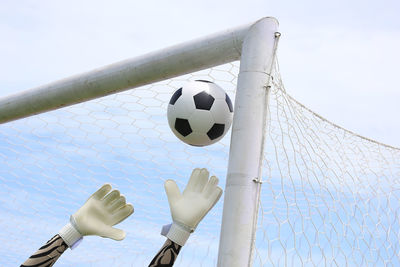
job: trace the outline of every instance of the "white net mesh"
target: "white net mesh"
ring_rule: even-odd
[[[217,144],[203,148],[188,146],[177,139],[169,128],[165,111],[172,93],[189,80],[205,79],[215,81],[224,88],[233,101],[238,68],[236,63],[222,66],[80,104],[9,123],[0,125],[0,206],[0,256],[0,266],[14,266],[21,263],[56,233],[69,219],[69,215],[75,212],[98,187],[107,182],[119,189],[134,206],[135,213],[119,226],[127,231],[127,238],[121,242],[95,237],[86,237],[83,243],[75,250],[65,252],[56,266],[147,266],[166,240],[160,234],[161,226],[171,222],[169,208],[163,185],[166,179],[175,179],[181,188],[186,185],[192,169],[196,167],[206,167],[220,178],[223,189],[227,165],[229,133]],[[175,266],[212,266],[216,264],[222,207],[221,200],[200,225],[180,254]]]
[[[224,189],[230,138],[229,133],[220,143],[207,147],[190,147],[180,142],[167,127],[166,108],[171,94],[187,80],[204,79],[214,81],[224,88],[233,101],[238,70],[237,63],[222,66],[40,115],[0,125],[0,236],[0,266],[14,266],[20,264],[64,225],[72,213],[83,204],[89,195],[105,182],[109,182],[121,191],[135,207],[135,213],[118,227],[127,230],[127,238],[121,242],[88,236],[76,250],[65,252],[56,266],[146,266],[166,239],[159,234],[162,225],[170,222],[169,208],[163,187],[165,179],[175,179],[182,188],[194,167],[206,167],[219,177]],[[358,136],[323,119],[292,99],[284,90],[276,67],[271,90],[264,167],[264,180],[256,243],[254,266],[326,266],[399,265],[399,243],[400,151]],[[221,201],[206,217],[181,251],[175,266],[216,266],[222,207]]]
[[[275,67],[274,80],[270,97],[268,129],[265,152],[264,173],[264,181],[261,199],[262,206],[257,236],[256,266],[400,266],[399,244],[400,170],[400,150],[357,135],[330,122],[306,108],[285,92],[278,70]]]

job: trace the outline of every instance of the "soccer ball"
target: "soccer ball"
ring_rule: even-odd
[[[222,139],[229,129],[232,122],[233,110],[232,103],[229,97],[222,88],[212,82],[201,80],[190,82],[174,92],[169,103],[167,112],[169,125],[174,134],[182,141],[193,146],[204,146],[212,144]]]

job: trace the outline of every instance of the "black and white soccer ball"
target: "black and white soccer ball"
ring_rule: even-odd
[[[190,82],[174,92],[169,103],[167,112],[169,125],[175,135],[182,141],[190,145],[197,146],[204,146],[212,144],[220,140],[228,131],[232,123],[233,112],[233,108],[231,100],[224,90],[215,83],[203,80],[199,80]]]

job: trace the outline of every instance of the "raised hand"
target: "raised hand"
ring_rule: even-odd
[[[112,226],[116,225],[128,217],[133,213],[133,206],[130,204],[126,204],[126,200],[124,196],[122,196],[118,190],[111,190],[112,188],[110,184],[105,184],[91,196],[79,210],[71,216],[70,223],[65,226],[59,233],[68,245],[71,246],[83,236],[90,235],[95,235],[116,240],[121,240],[125,238],[126,234],[123,230],[114,228]]]
[[[173,223],[167,235],[168,238],[179,245],[183,246],[191,233],[194,231],[199,223],[219,199],[222,194],[222,189],[216,185],[218,185],[218,177],[212,176],[209,180],[209,172],[205,169],[194,169],[187,185],[182,194],[174,180],[167,180],[165,183],[165,188],[169,203]]]

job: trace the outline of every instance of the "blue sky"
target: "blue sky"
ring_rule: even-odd
[[[0,10],[0,32],[3,37],[0,46],[0,55],[2,59],[0,96],[26,89],[100,66],[135,56],[220,30],[250,22],[265,16],[275,16],[280,22],[281,40],[278,51],[283,78],[288,91],[300,101],[329,119],[358,133],[398,147],[399,122],[397,116],[400,112],[396,101],[400,96],[397,80],[397,64],[400,60],[400,56],[397,49],[400,44],[400,20],[396,12],[400,7],[398,1],[256,1],[252,0],[245,3],[238,1],[204,1],[196,3],[181,1],[156,2],[114,1],[56,1],[3,1]]]
[[[251,22],[265,16],[275,16],[280,22],[281,37],[278,54],[282,76],[287,91],[301,102],[328,119],[357,133],[400,148],[399,134],[400,94],[397,71],[400,58],[400,19],[397,13],[400,4],[395,1],[245,1],[202,1],[197,3],[181,1],[67,1],[6,1],[0,7],[0,32],[2,39],[0,46],[0,97],[58,79],[228,28]],[[214,172],[223,176],[225,171],[210,162],[201,161],[196,150],[177,143],[170,143],[168,152],[157,150],[157,138],[152,131],[128,132],[121,138],[108,119],[111,113],[114,120],[127,116],[111,97],[107,103],[110,108],[106,110],[98,102],[88,104],[98,122],[99,129],[88,125],[90,121],[79,108],[66,113],[59,111],[44,118],[27,120],[32,127],[27,129],[24,121],[0,126],[0,136],[8,136],[0,144],[0,174],[3,197],[0,211],[14,216],[11,222],[2,221],[6,229],[0,236],[0,240],[7,240],[7,236],[18,234],[5,263],[14,263],[22,260],[21,251],[26,252],[41,244],[40,237],[47,239],[60,228],[71,213],[103,182],[112,180],[136,207],[135,218],[121,225],[129,231],[125,244],[91,238],[79,248],[62,259],[65,265],[83,261],[86,253],[101,253],[101,246],[116,250],[117,258],[130,262],[132,255],[125,255],[123,251],[134,251],[138,262],[147,260],[140,258],[140,249],[129,247],[143,240],[158,247],[142,247],[147,252],[155,252],[164,240],[155,230],[169,221],[168,212],[148,215],[139,211],[149,209],[149,202],[160,196],[158,206],[167,210],[167,204],[162,187],[162,179],[175,178],[183,185],[191,169],[199,160],[201,165],[212,164]],[[215,254],[216,240],[210,242],[207,234],[217,236],[221,202],[215,212],[217,218],[201,225],[192,244],[185,247],[182,265],[195,259],[197,263],[207,260],[207,253]],[[148,119],[136,110],[135,99],[121,98],[132,102],[127,108],[134,111],[128,115],[136,117],[135,127],[143,126]],[[226,159],[226,147],[218,144],[203,151],[210,152],[222,162]],[[276,207],[279,211],[287,202],[282,195],[275,195]],[[195,252],[202,242],[212,252]],[[280,185],[271,181],[270,187],[279,192]],[[142,191],[150,192],[153,198],[149,201]],[[175,137],[167,134],[163,137],[169,142]],[[136,185],[133,177],[140,177],[140,185]],[[52,195],[50,200],[43,196],[49,191]],[[270,257],[279,260],[282,255],[276,254]],[[75,141],[82,148],[76,151]],[[19,145],[28,140],[29,146]],[[63,123],[52,124],[61,118]],[[118,147],[111,151],[109,144]],[[82,124],[75,130],[77,121]],[[155,115],[152,119],[163,120]],[[302,187],[295,183],[292,188]],[[28,224],[19,223],[30,219]],[[61,209],[52,210],[53,205]],[[271,247],[280,246],[272,242]],[[223,144],[230,144],[226,138]],[[321,193],[321,199],[328,197]],[[177,150],[181,152],[171,156]],[[14,213],[14,207],[20,214]]]

